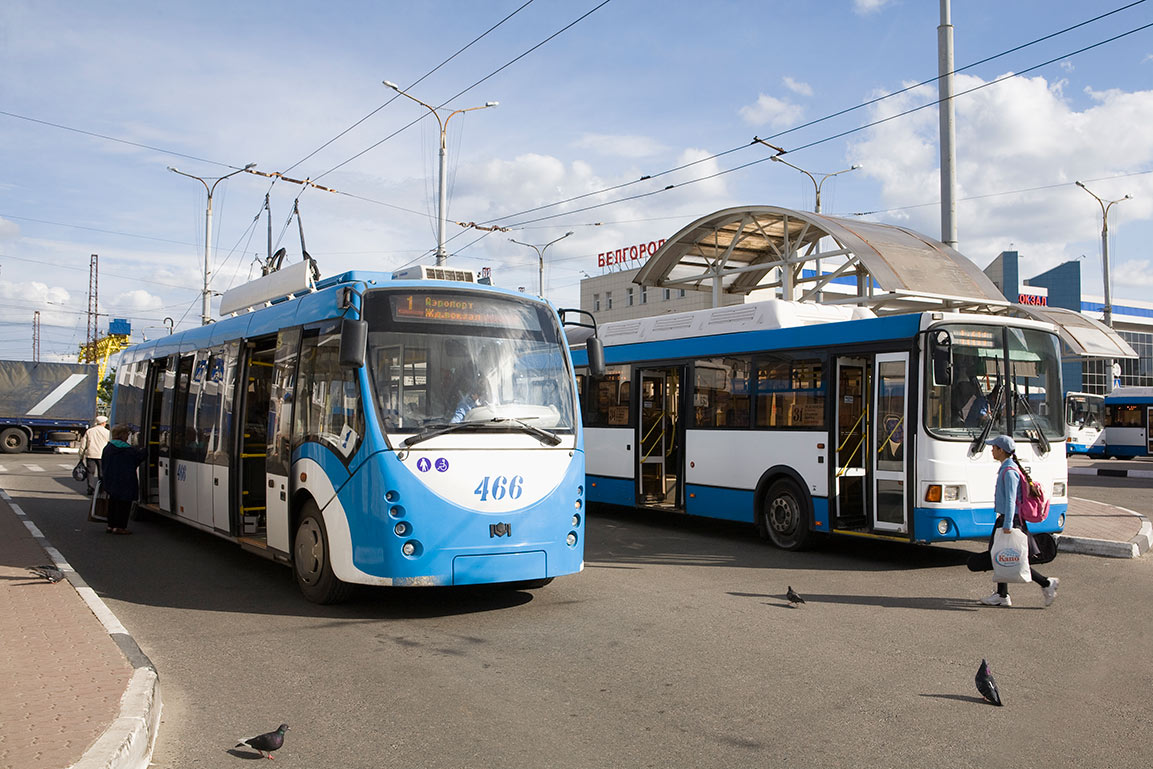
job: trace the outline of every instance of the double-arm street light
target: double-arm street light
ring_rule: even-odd
[[[430,111],[437,120],[440,128],[438,221],[437,240],[436,264],[441,267],[447,259],[445,247],[446,238],[445,234],[447,213],[446,208],[446,190],[445,181],[447,160],[446,141],[446,129],[448,121],[457,114],[498,106],[500,102],[494,101],[486,102],[483,106],[454,110],[446,117],[442,119],[437,108],[430,105],[400,89],[398,85],[392,82],[385,80],[383,84],[411,100],[423,106]]]
[[[256,167],[256,163],[251,163],[242,168],[218,178],[208,180],[181,171],[169,165],[168,170],[180,175],[197,180],[203,184],[207,192],[207,200],[205,234],[204,277],[202,303],[202,325],[206,325],[211,321],[209,284],[210,280],[210,249],[212,229],[212,202],[215,186],[225,179]],[[210,186],[208,181],[213,181]]]
[[[1108,217],[1109,209],[1115,204],[1127,199],[1131,199],[1131,195],[1127,194],[1121,198],[1111,201],[1106,201],[1088,189],[1086,185],[1080,181],[1075,181],[1076,185],[1084,190],[1094,198],[1100,206],[1102,211],[1102,256],[1104,291],[1103,321],[1107,326],[1112,327],[1111,283],[1110,274],[1110,261],[1108,237]],[[1112,390],[1114,385],[1119,383],[1119,377],[1113,376],[1114,359],[1107,360],[1106,373],[1109,382],[1108,389]]]
[[[861,164],[854,164],[850,168],[822,175],[820,180],[818,181],[815,175],[785,160],[779,156],[772,156],[770,160],[782,163],[808,176],[814,185],[815,191],[815,204],[814,211],[821,214],[821,191],[823,184],[827,179],[861,168]]]
[[[539,294],[543,299],[543,271],[544,261],[543,256],[548,247],[574,234],[571,230],[560,237],[541,246],[523,242],[510,238],[510,241],[534,249],[538,256],[538,266]]]

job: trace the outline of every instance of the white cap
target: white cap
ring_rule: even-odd
[[[102,415],[101,416],[97,416],[95,420],[96,424],[104,424],[108,422],[108,418]]]

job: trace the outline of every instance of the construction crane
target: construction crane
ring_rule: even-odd
[[[103,381],[110,356],[126,348],[130,343],[128,334],[110,334],[99,337],[93,342],[89,342],[79,345],[78,362],[85,362],[96,363],[98,367],[98,381]]]

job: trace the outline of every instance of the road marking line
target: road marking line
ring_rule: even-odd
[[[37,465],[25,464],[24,467],[33,472],[43,472],[45,471],[43,467]]]

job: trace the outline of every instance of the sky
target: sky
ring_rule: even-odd
[[[301,260],[301,236],[324,277],[352,269],[388,271],[435,260],[440,127],[429,110],[381,85],[388,79],[442,115],[496,101],[500,106],[454,114],[447,123],[448,264],[469,269],[491,268],[495,284],[537,292],[537,252],[510,239],[542,245],[573,232],[545,250],[544,295],[559,306],[579,306],[579,280],[599,273],[597,253],[669,237],[694,220],[731,205],[770,205],[812,211],[815,184],[751,140],[756,135],[788,150],[787,160],[817,176],[862,166],[826,180],[820,189],[824,213],[901,225],[940,239],[937,86],[938,0],[483,0],[156,3],[135,1],[7,0],[0,7],[0,359],[32,359],[33,311],[40,310],[40,359],[73,360],[87,333],[90,254],[97,254],[100,330],[114,317],[131,321],[133,342],[200,324],[207,187],[168,168],[213,181],[248,164],[333,191],[241,172],[215,185],[210,266],[215,316],[219,293],[256,277],[268,250],[268,195],[274,249],[286,248],[286,263]],[[1102,294],[1101,207],[1075,181],[1115,204],[1109,214],[1113,302],[1153,297],[1153,0],[954,0],[958,249],[982,268],[1004,250],[1018,250],[1024,278],[1079,259],[1085,293]]]

